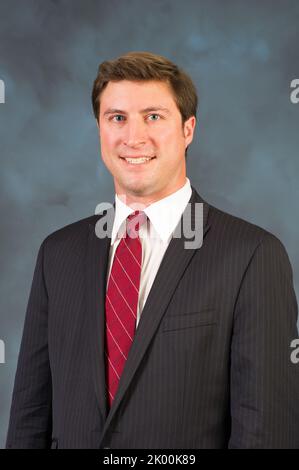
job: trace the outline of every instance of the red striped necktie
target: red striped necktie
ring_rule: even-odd
[[[135,333],[142,261],[142,248],[139,236],[139,229],[142,224],[146,222],[147,217],[144,212],[136,211],[127,218],[126,233],[119,243],[115,252],[107,289],[105,306],[106,310],[105,358],[106,362],[106,384],[108,392],[108,405],[111,406],[116,393],[121,375],[122,374]]]

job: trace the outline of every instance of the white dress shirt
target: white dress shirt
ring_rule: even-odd
[[[139,293],[136,328],[137,328],[143,308],[155,278],[161,262],[172,237],[173,232],[177,225],[191,197],[192,191],[188,177],[184,186],[177,191],[166,197],[160,200],[155,202],[143,209],[148,218],[148,223],[140,226],[139,235],[142,246],[142,264]],[[107,286],[116,249],[125,231],[125,225],[127,217],[136,210],[123,203],[116,193],[115,198],[115,217],[112,229],[111,242],[108,264]]]

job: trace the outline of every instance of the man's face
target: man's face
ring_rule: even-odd
[[[169,195],[182,187],[185,183],[186,173],[185,149],[192,142],[195,125],[195,116],[191,117],[182,125],[182,118],[169,87],[167,83],[158,81],[133,81],[123,80],[116,82],[109,82],[100,98],[99,129],[102,159],[114,178],[115,190],[117,194],[126,197],[126,203],[139,202],[147,205]]]

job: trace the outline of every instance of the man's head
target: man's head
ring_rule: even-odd
[[[192,140],[196,121],[197,97],[196,90],[192,81],[187,74],[166,58],[146,52],[131,52],[112,61],[104,61],[99,67],[92,94],[93,110],[98,123],[103,161],[113,176],[117,194],[125,194],[130,201],[134,200],[148,204],[164,197],[182,187],[185,182],[186,172],[186,151]],[[151,157],[151,161],[137,160],[137,157]],[[131,156],[131,160],[123,158]]]

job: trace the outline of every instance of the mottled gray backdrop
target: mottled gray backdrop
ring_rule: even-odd
[[[153,0],[149,1],[139,0],[0,0],[0,77],[5,83],[5,104],[0,104],[0,138],[1,172],[0,176],[1,254],[0,339],[6,342],[6,363],[0,366],[0,446],[4,445],[12,390],[26,306],[38,248],[44,238],[55,229],[92,214],[98,201],[113,201],[113,181],[100,160],[97,132],[91,108],[90,94],[98,63],[132,50],[152,51],[166,56],[180,65],[193,77],[200,97],[199,119],[195,139],[188,154],[188,173],[190,180],[206,200],[222,209],[259,225],[276,234],[287,248],[293,267],[297,294],[299,290],[298,222],[299,178],[299,106],[290,102],[290,81],[299,77],[299,2],[295,0],[224,0]]]

